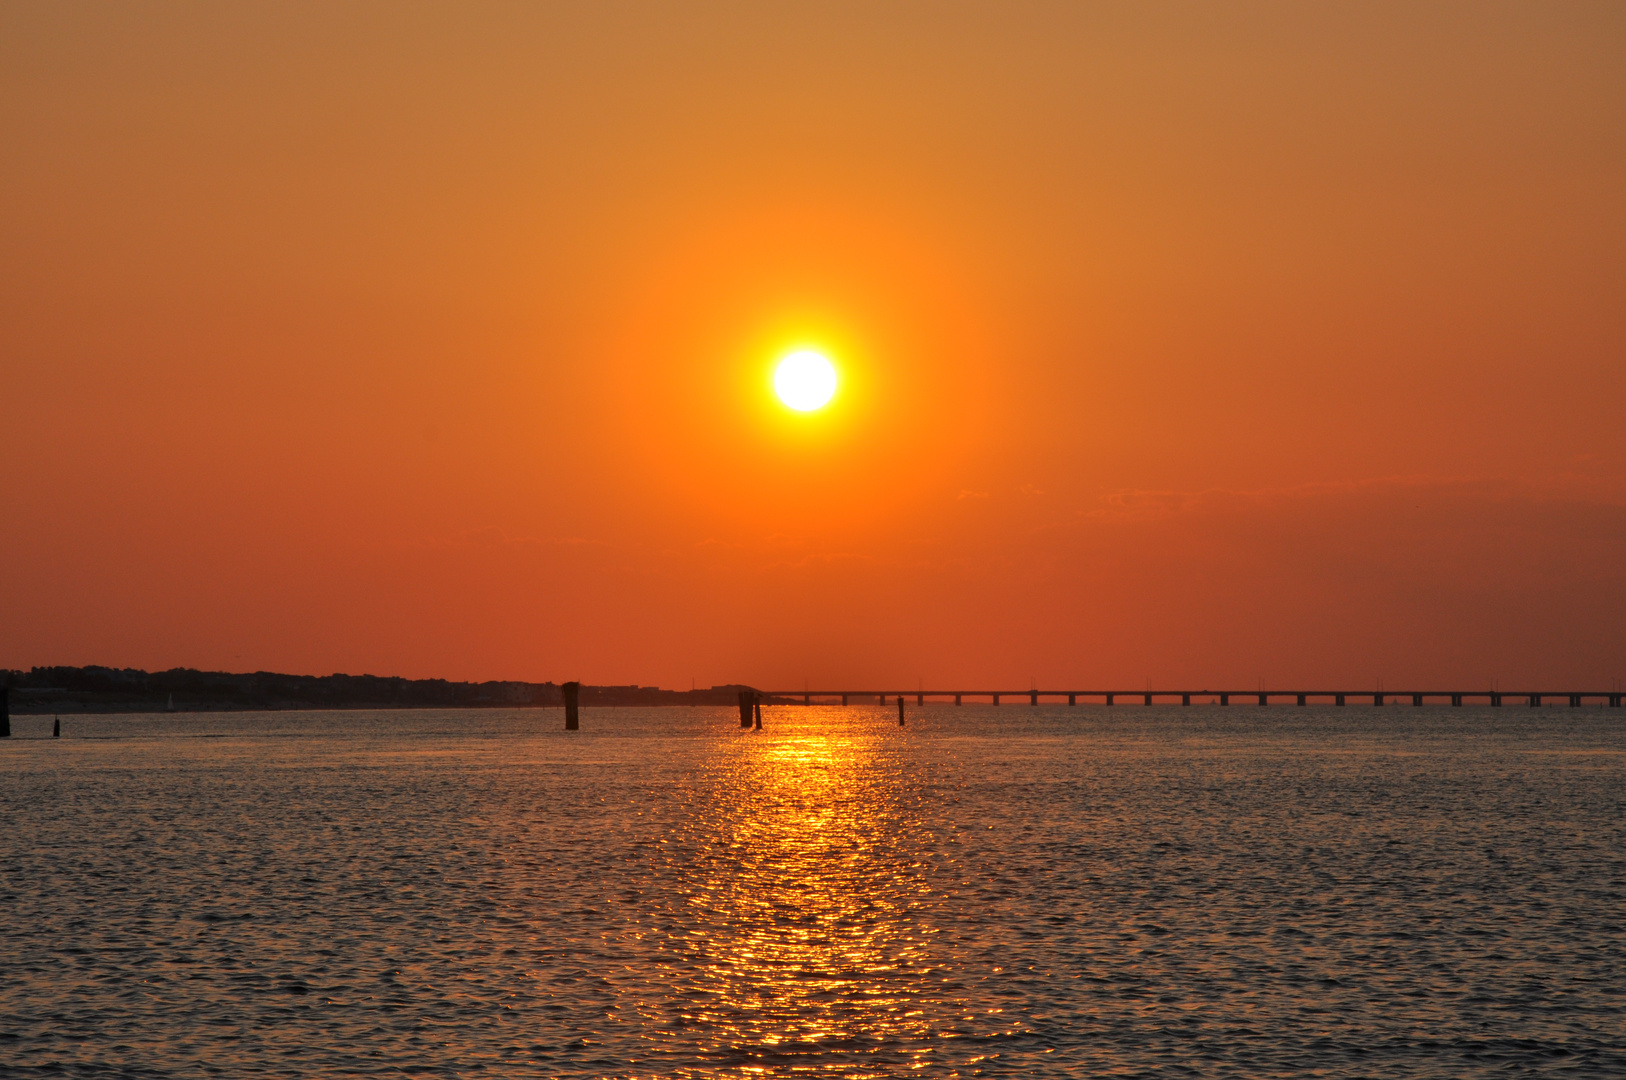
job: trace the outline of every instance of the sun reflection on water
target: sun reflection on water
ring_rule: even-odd
[[[924,1000],[950,976],[933,968],[931,942],[935,931],[919,916],[934,898],[921,848],[920,786],[909,773],[902,735],[804,732],[739,737],[720,747],[699,810],[672,854],[689,860],[683,870],[686,935],[674,943],[692,963],[685,995],[691,1006],[674,1019],[690,1041],[700,1028],[717,1059],[744,1070],[817,1071],[823,1074],[869,1075],[922,1065],[937,1033]]]

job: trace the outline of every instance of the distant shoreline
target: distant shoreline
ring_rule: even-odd
[[[363,709],[487,709],[556,708],[564,705],[560,684],[550,682],[495,681],[476,683],[360,675],[301,676],[268,672],[236,673],[175,669],[159,672],[91,666],[87,667],[43,667],[3,673],[12,715],[352,710]],[[579,692],[582,707],[673,706],[716,706],[737,704],[741,684],[682,691],[640,686],[583,686]]]

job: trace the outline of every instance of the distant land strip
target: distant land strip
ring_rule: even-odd
[[[348,709],[493,708],[561,707],[563,700],[560,684],[513,681],[464,682],[358,675],[303,676],[267,672],[229,673],[179,668],[156,672],[125,668],[52,666],[0,672],[0,683],[9,688],[10,711],[15,714]],[[745,686],[731,685],[686,691],[666,690],[651,686],[581,686],[580,703],[584,706],[733,705]]]

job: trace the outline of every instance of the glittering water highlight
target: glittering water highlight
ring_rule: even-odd
[[[565,735],[557,711],[69,717],[58,741],[47,717],[14,718],[18,737],[0,746],[4,917],[0,924],[0,1070],[11,1075],[991,1076],[1166,1075],[1477,1076],[1513,1071],[1603,1075],[1626,1070],[1626,744],[1620,710],[1038,707],[912,709],[906,729],[885,709],[769,708],[764,733],[740,732],[733,710],[584,710],[582,732]]]

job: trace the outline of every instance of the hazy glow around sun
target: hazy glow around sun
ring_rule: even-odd
[[[816,410],[826,404],[834,394],[837,383],[836,371],[828,359],[819,352],[809,349],[800,349],[786,354],[780,361],[774,374],[774,388],[781,401],[794,410],[805,412]]]

